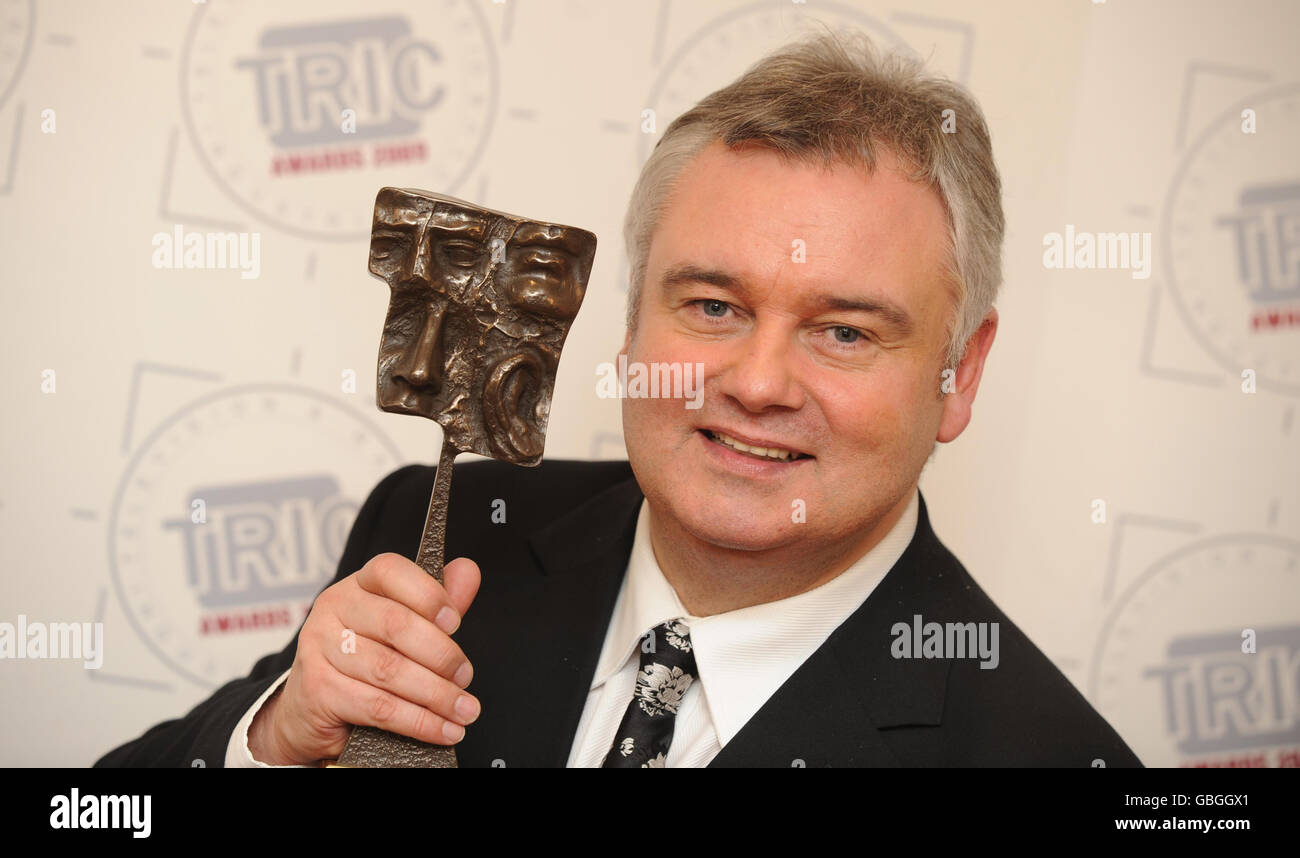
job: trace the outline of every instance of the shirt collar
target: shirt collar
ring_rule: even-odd
[[[644,632],[667,620],[682,617],[688,625],[701,683],[720,744],[725,745],[775,692],[865,600],[895,564],[913,538],[918,518],[918,493],[915,488],[901,518],[880,542],[837,577],[807,592],[783,599],[706,617],[689,615],[656,561],[650,539],[648,501],[642,500],[626,575],[618,597],[591,688],[597,689],[622,669],[639,646]]]

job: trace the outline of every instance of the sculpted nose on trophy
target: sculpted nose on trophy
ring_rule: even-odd
[[[442,329],[446,308],[445,304],[430,306],[415,340],[408,346],[407,358],[397,375],[415,389],[435,394],[441,390],[445,369],[445,360],[442,339]]]
[[[432,269],[430,244],[426,235],[426,231],[422,229],[414,244],[404,258],[399,280],[403,285],[428,286],[432,284],[431,269]]]

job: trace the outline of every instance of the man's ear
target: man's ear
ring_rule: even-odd
[[[970,421],[973,403],[975,399],[987,355],[993,342],[998,324],[998,314],[996,308],[992,308],[968,343],[966,353],[956,371],[953,391],[945,394],[942,416],[936,440],[944,444],[955,440],[964,430]]]

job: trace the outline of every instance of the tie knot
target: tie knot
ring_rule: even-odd
[[[693,676],[695,672],[695,658],[688,627],[680,617],[657,625],[643,636],[641,643],[640,665],[643,672],[650,665],[658,664],[671,669],[676,667]]]
[[[696,678],[696,665],[688,628],[680,619],[665,621],[649,631],[642,640],[640,662],[635,693],[636,701],[645,714],[652,716],[675,716],[683,697]]]

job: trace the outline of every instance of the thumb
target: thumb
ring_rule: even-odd
[[[443,585],[453,605],[463,618],[477,594],[481,581],[481,573],[477,564],[469,558],[459,557],[444,565],[444,578]]]

